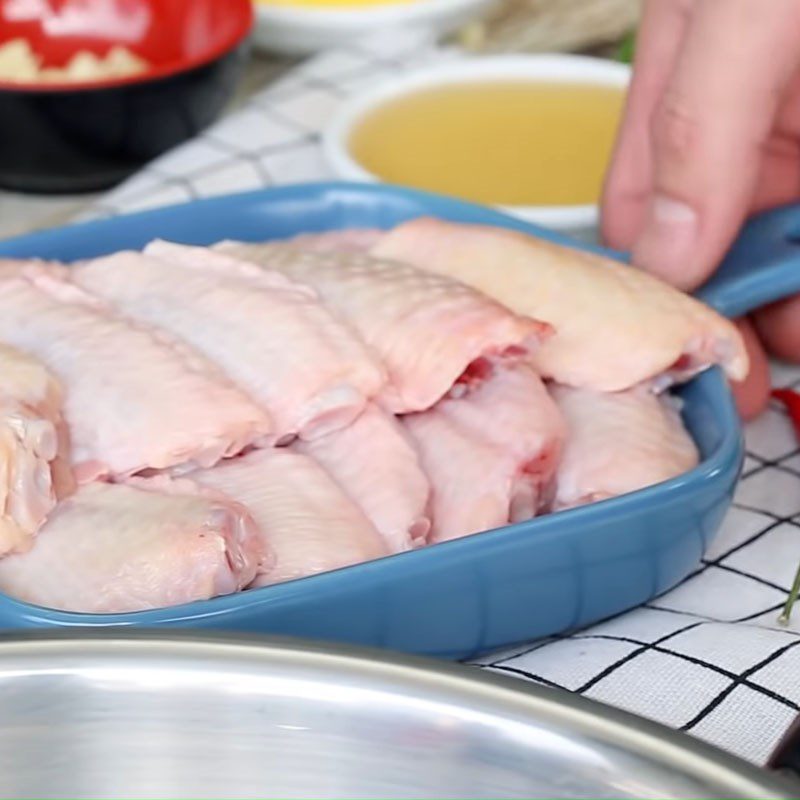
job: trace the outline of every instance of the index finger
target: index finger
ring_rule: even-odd
[[[676,66],[651,122],[653,182],[643,231],[633,246],[633,261],[683,288],[694,288],[709,275],[733,240],[749,208],[761,166],[762,149],[774,124],[779,102],[798,64],[800,44],[800,4],[795,0],[771,0],[762,4],[747,0],[697,0]]]
[[[620,127],[606,178],[601,205],[602,209],[602,234],[607,244],[618,249],[629,249],[641,229],[652,182],[650,136],[650,119],[664,90],[677,57],[695,0],[645,0],[642,19],[638,34],[631,82]]]

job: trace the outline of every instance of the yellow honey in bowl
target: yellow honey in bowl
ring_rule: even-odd
[[[529,79],[452,84],[421,90],[391,100],[364,117],[355,128],[348,143],[351,156],[369,172],[387,182],[433,191],[483,203],[511,206],[551,206],[592,204],[598,201],[624,99],[624,90],[595,84],[534,82]]]

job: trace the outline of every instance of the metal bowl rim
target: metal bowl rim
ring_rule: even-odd
[[[176,659],[191,657],[196,665],[199,649],[206,665],[212,660],[235,667],[242,657],[269,662],[270,654],[281,654],[315,666],[329,664],[386,680],[400,677],[417,686],[435,680],[451,702],[474,700],[489,691],[497,694],[489,703],[501,707],[504,701],[518,704],[520,715],[528,718],[545,716],[577,731],[587,731],[622,748],[637,758],[646,758],[696,777],[701,776],[718,786],[740,784],[751,797],[800,798],[800,782],[796,776],[765,770],[713,745],[634,714],[570,692],[453,663],[366,647],[287,637],[237,633],[199,634],[195,632],[131,629],[110,633],[92,629],[78,631],[0,633],[0,681],[6,657],[46,656],[52,670],[52,651],[85,659],[88,645],[108,659],[128,658],[138,645],[146,646],[147,654]],[[498,709],[497,718],[504,716]]]

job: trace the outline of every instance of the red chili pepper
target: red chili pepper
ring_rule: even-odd
[[[796,435],[800,440],[800,393],[790,389],[774,389],[771,393],[773,397],[782,403],[785,407],[795,430]]]

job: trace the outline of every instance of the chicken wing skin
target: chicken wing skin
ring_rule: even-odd
[[[196,486],[183,481],[170,488],[164,480],[135,479],[134,485],[94,483],[83,486],[54,510],[28,552],[0,559],[0,590],[16,598],[45,607],[78,612],[115,613],[170,606],[235,592],[252,582],[259,570],[271,568],[271,557],[248,511],[230,499],[198,493]]]
[[[437,408],[465,430],[499,448],[518,462],[521,474],[525,474],[525,485],[534,491],[530,496],[533,506],[525,514],[518,498],[516,517],[530,518],[548,509],[554,497],[556,471],[567,434],[564,418],[542,381],[529,364],[523,363],[510,364],[485,358],[466,373]]]
[[[60,385],[41,363],[10,347],[0,345],[0,556],[28,549],[39,527],[61,498],[68,496],[75,488],[68,462],[68,436],[61,414],[62,397]]]
[[[70,430],[72,464],[81,483],[106,474],[119,478],[147,469],[162,469],[189,464],[209,465],[265,437],[273,428],[268,415],[219,374],[216,368],[199,355],[165,340],[153,331],[118,318],[105,304],[72,285],[43,276],[31,281],[19,278],[0,280],[0,340],[37,358],[59,379],[64,391],[64,416]]]
[[[363,513],[318,463],[309,457],[285,448],[272,448],[252,452],[238,458],[228,460],[211,469],[191,473],[188,477],[199,484],[219,491],[243,504],[250,510],[260,530],[275,554],[275,568],[258,576],[252,586],[256,587],[298,578],[359,563],[386,555],[388,551],[379,534]]]
[[[687,379],[710,364],[721,364],[731,379],[742,380],[748,372],[748,358],[740,335],[734,325],[703,304],[642,271],[608,259],[509,230],[477,225],[458,224],[426,218],[404,223],[382,237],[372,251],[376,256],[400,260],[462,281],[482,291],[519,313],[549,322],[556,333],[531,355],[539,373],[560,383],[603,391],[619,391],[654,379],[658,388]]]
[[[432,486],[431,508],[432,512],[432,526],[428,543],[438,543],[504,526],[514,516],[513,509],[520,504],[529,509],[533,504],[534,489],[528,486],[523,475],[518,474],[518,461],[509,454],[466,429],[438,409],[434,408],[428,411],[402,417],[402,421],[417,446],[423,466]]]
[[[617,393],[603,393],[560,386],[555,386],[551,391],[566,420],[569,432],[557,476],[556,509],[563,509],[617,496],[643,488],[682,474],[697,465],[699,458],[696,446],[684,427],[674,397],[654,395],[643,387]]]
[[[314,287],[329,307],[348,321],[380,358],[388,373],[389,385],[380,395],[381,404],[390,412],[399,414],[428,409],[447,392],[472,361],[485,355],[520,354],[535,348],[550,332],[549,326],[512,313],[498,303],[460,282],[406,265],[349,252],[306,252],[292,245],[274,244],[257,245],[231,242],[216,245],[221,250]]]
[[[232,259],[208,249],[154,241],[144,253],[122,252],[90,262],[74,270],[74,279],[81,287],[106,299],[132,319],[162,328],[180,338],[220,366],[229,378],[267,408],[274,421],[278,440],[295,435],[311,438],[347,425],[360,413],[369,398],[377,394],[385,380],[383,372],[361,340],[327,311],[313,292],[278,275],[279,280],[268,283],[262,279],[256,286],[239,272]]]
[[[407,433],[395,418],[374,404],[369,404],[362,414],[346,428],[311,442],[298,441],[293,447],[318,461],[364,512],[383,537],[390,551],[394,553],[406,551],[424,543],[431,525],[428,507],[430,491],[429,482],[421,467],[418,454]]]

